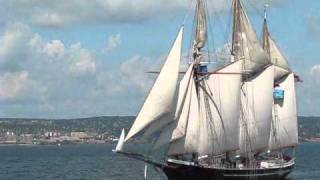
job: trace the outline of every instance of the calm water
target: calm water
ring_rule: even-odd
[[[58,180],[62,179],[79,180],[138,180],[143,179],[144,164],[139,162],[128,159],[112,153],[110,152],[114,145],[74,145],[61,147],[53,146],[0,146],[0,180],[4,179],[5,180],[32,180],[36,179],[51,180]],[[320,158],[319,154],[320,150],[320,144],[302,144],[297,151],[297,156],[298,156],[296,169],[292,175],[292,180],[320,180]],[[161,180],[165,179],[163,175],[151,170],[149,174],[152,180]]]

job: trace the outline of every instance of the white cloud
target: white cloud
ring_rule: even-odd
[[[133,56],[133,57],[127,60],[121,64],[120,69],[121,75],[125,82],[123,83],[130,83],[134,86],[139,88],[141,92],[147,92],[150,88],[151,83],[152,85],[152,78],[146,74],[147,70],[150,65],[149,59],[138,56]]]
[[[106,49],[105,47],[105,52],[108,52],[116,48],[121,45],[121,35],[119,34],[115,34],[117,35],[111,35],[108,39]]]
[[[0,75],[0,100],[2,100],[14,98],[18,96],[20,92],[24,90],[26,87],[28,79],[28,72],[27,72],[23,71],[25,72],[15,73],[5,73]]]
[[[69,46],[65,44],[60,40],[53,40],[47,41],[38,34],[33,33],[27,26],[13,25],[8,27],[4,33],[0,35],[1,43],[1,57],[6,57],[1,60],[0,67],[0,90],[1,112],[1,116],[18,117],[49,117],[58,118],[109,115],[124,115],[135,114],[146,93],[149,89],[152,82],[153,78],[145,74],[149,65],[149,59],[138,56],[134,56],[125,60],[119,65],[109,64],[109,61],[100,61],[96,51],[86,48],[80,43],[76,43]],[[12,70],[13,66],[18,66]]]
[[[317,42],[320,37],[320,19],[320,15],[318,11],[311,10],[307,16],[305,17],[307,26],[306,25],[307,32],[306,30],[307,36],[308,36],[312,39],[310,40],[315,40],[316,37]]]
[[[17,60],[17,57],[22,56],[25,52],[25,42],[29,40],[30,31],[29,27],[22,24],[16,23],[18,24],[13,24],[8,27],[4,33],[4,34],[0,39],[0,64],[10,61]]]
[[[41,14],[37,14],[32,16],[31,21],[35,24],[42,25],[40,26],[53,27],[59,27],[64,26],[65,22],[64,17],[62,15],[55,13],[45,13]]]
[[[318,116],[319,114],[320,100],[319,88],[320,90],[320,65],[315,65],[309,69],[309,72],[307,72],[301,75],[304,82],[303,83],[299,83],[297,84],[298,90],[298,104],[299,110],[301,114],[300,115]]]
[[[69,61],[71,62],[70,71],[74,73],[84,73],[88,72],[91,73],[95,72],[96,68],[95,56],[88,50],[82,47],[81,44],[82,43],[77,43],[73,45],[72,44],[70,50]]]
[[[110,23],[117,22],[138,21],[149,18],[151,16],[163,11],[170,12],[170,10],[178,8],[184,8],[187,6],[187,2],[182,0],[161,0],[157,1],[141,0],[129,1],[131,0],[89,0],[91,1],[83,0],[53,1],[33,0],[29,1],[13,0],[8,1],[2,1],[0,4],[3,17],[11,18],[16,17],[23,18],[36,25],[50,27],[59,27],[80,22],[89,24],[94,23]]]
[[[64,55],[65,51],[65,47],[64,43],[60,40],[52,40],[52,41],[46,44],[44,48],[44,50],[49,56],[56,57],[60,57]]]
[[[311,73],[312,75],[320,77],[319,74],[320,76],[320,65],[316,65],[311,68]]]
[[[149,0],[82,0],[53,1],[35,0],[26,1],[18,0],[11,0],[9,1],[4,1],[0,2],[0,15],[4,18],[19,21],[23,19],[35,25],[49,27],[61,27],[73,24],[86,24],[99,23],[99,24],[123,22],[133,22],[146,20],[156,16],[166,16],[171,15],[176,12],[189,10],[191,0],[159,0],[155,1]],[[208,7],[212,8],[215,11],[220,11],[229,10],[231,6],[231,1],[221,0],[208,1]],[[248,4],[248,7],[258,8],[262,8],[265,1],[255,0],[246,0],[244,4]],[[279,2],[288,1],[286,0],[269,0],[269,4],[279,4]]]

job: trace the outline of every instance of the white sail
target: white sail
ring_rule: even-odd
[[[122,131],[117,145],[115,150],[112,151],[117,152],[122,151],[124,143],[125,137],[125,131],[123,128]]]
[[[261,45],[246,13],[242,5],[240,0],[234,0],[234,16],[233,49],[233,53],[237,60],[244,59],[244,70],[250,73],[254,73],[260,70],[270,63],[269,62],[268,58]]]
[[[137,117],[126,138],[126,141],[141,132],[145,130],[144,135],[145,138],[150,135],[156,132],[169,123],[173,120],[175,106],[177,97],[176,98],[177,92],[178,79],[180,64],[181,55],[183,32],[183,26],[179,32],[174,44],[161,71],[142,108]]]
[[[207,39],[207,26],[206,11],[205,9],[203,0],[197,0],[197,18],[196,29],[196,33],[194,43],[195,48],[200,49],[204,47],[206,43]]]
[[[240,153],[255,152],[263,151],[268,149],[270,129],[270,127],[272,116],[273,94],[273,80],[274,68],[270,66],[258,75],[249,80],[245,81],[241,89],[241,104],[240,127]]]
[[[291,73],[291,70],[285,69],[281,67],[277,66],[274,66],[274,80],[277,81],[282,78]]]
[[[180,138],[184,136],[186,131],[187,123],[189,116],[191,97],[192,91],[189,89],[193,87],[192,81],[194,81],[193,76],[193,69],[194,67],[192,63],[184,77],[180,83],[179,92],[178,104],[175,115],[175,118],[177,125],[175,129],[172,134],[171,141],[173,141]]]
[[[276,66],[284,69],[288,71],[286,72],[290,72],[290,69],[287,61],[285,57],[277,46],[274,40],[269,36],[269,42],[270,50],[271,62]]]
[[[238,61],[221,69],[215,74],[210,75],[208,79],[204,81],[204,87],[200,91],[200,123],[199,153],[201,155],[209,155],[207,154],[215,155],[222,154],[226,152],[234,151],[239,149],[239,135],[240,97],[241,75],[240,73],[243,65],[243,61]]]
[[[274,104],[274,111],[272,124],[271,128],[269,148],[272,150],[289,147],[295,147],[298,143],[298,133],[296,99],[295,83],[294,74],[292,73],[278,82],[277,83],[284,91],[284,98],[283,102]]]
[[[265,18],[267,17],[266,15],[264,20],[263,35],[263,47],[266,52],[269,56],[271,62],[274,66],[275,74],[274,76],[275,80],[278,80],[287,75],[290,74],[291,70],[290,71],[289,65],[287,60],[279,48],[276,43],[271,36],[271,35],[268,29],[267,19]]]
[[[192,77],[188,90],[190,94],[191,93],[189,106],[186,107],[189,109],[187,122],[187,126],[185,130],[185,135],[181,138],[175,140],[171,142],[169,148],[168,153],[169,155],[180,154],[184,154],[197,152],[198,148],[199,138],[199,104],[196,89],[195,82],[193,78]]]
[[[232,151],[239,149],[238,137],[239,125],[240,90],[241,76],[240,72],[242,67],[242,61],[238,61],[223,68],[202,81],[201,89],[199,87],[199,95],[192,91],[192,99],[190,103],[190,108],[186,131],[186,136],[183,138],[172,142],[169,149],[169,154],[197,153],[201,155],[214,154],[221,154],[225,152]],[[196,111],[199,113],[197,117]]]
[[[182,79],[179,85],[178,99],[175,116],[174,121],[175,119],[175,121],[162,131],[153,148],[157,149],[166,144],[169,144],[169,142],[176,140],[183,137],[185,134],[188,119],[189,115],[191,97],[191,93],[190,88],[192,88],[191,80],[192,82],[193,80],[193,64],[191,64],[188,69],[186,73]]]
[[[274,64],[275,70],[274,80],[278,80],[287,75],[290,74],[291,70],[290,69],[287,61],[283,54],[282,54],[280,50],[277,46],[274,40],[269,36],[269,39],[270,57],[272,64]]]

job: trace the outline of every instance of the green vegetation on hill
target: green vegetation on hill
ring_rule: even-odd
[[[62,119],[58,120],[44,119],[18,119],[10,118],[12,119],[4,118],[0,119],[0,132],[4,133],[9,131],[14,132],[17,134],[42,134],[46,132],[52,132],[69,133],[73,131],[88,132],[94,132],[100,134],[108,134],[118,136],[120,133],[122,128],[125,128],[127,132],[134,121],[134,117],[130,116],[123,117],[117,116],[108,116],[106,117],[99,117],[76,119]],[[309,138],[313,138],[320,137],[320,117],[299,117],[299,133],[300,137],[304,139]]]
[[[320,117],[299,117],[299,136],[303,138],[320,138]]]
[[[112,134],[116,135],[120,133],[122,128],[128,129],[132,123],[135,117],[129,117],[109,116],[107,117],[99,117],[76,119],[61,119],[57,120],[49,119],[26,119],[4,118],[0,119],[0,132],[3,133],[10,132],[14,132],[17,134],[43,134],[46,132],[58,132],[63,133],[77,132],[75,131],[82,132],[94,132],[100,134]]]

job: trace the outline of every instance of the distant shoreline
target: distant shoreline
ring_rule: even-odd
[[[89,146],[91,145],[95,146],[112,145],[116,146],[116,144],[114,143],[105,143],[95,144],[77,143],[79,144],[74,143],[72,144],[64,144],[60,145],[54,144],[21,144],[0,144],[0,148],[3,147],[17,146],[18,147],[58,147],[75,146]],[[308,144],[320,144],[320,140],[304,140],[306,141],[300,142],[298,146],[299,148],[299,145]],[[139,143],[131,143],[134,144],[141,144]]]

